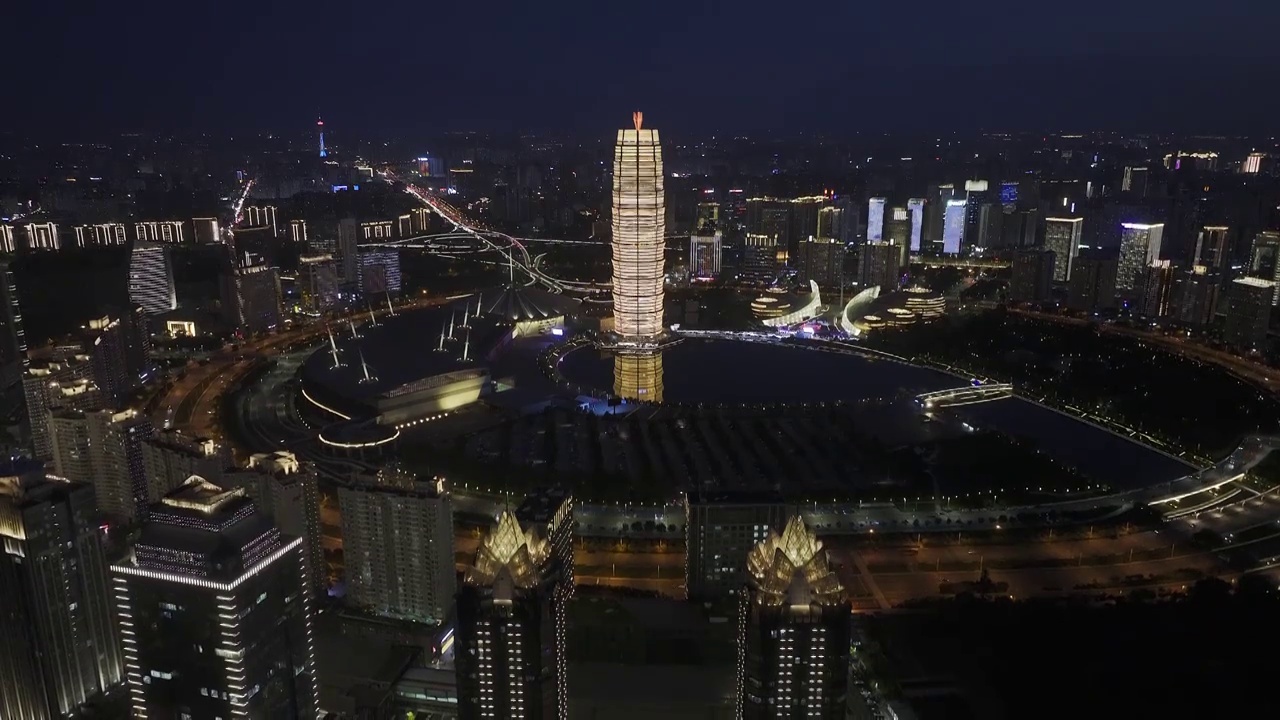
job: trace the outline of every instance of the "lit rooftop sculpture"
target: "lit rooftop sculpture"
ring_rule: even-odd
[[[533,588],[541,582],[541,567],[549,555],[550,545],[533,531],[524,532],[515,517],[510,511],[503,511],[497,524],[482,541],[478,549],[475,564],[466,572],[465,581],[469,585],[494,586],[504,575],[509,577],[511,585],[520,588]]]
[[[838,578],[831,569],[823,546],[798,515],[789,520],[781,536],[771,530],[766,538],[752,548],[747,559],[747,568],[756,590],[756,601],[764,605],[775,606],[788,605],[792,606],[831,605],[843,603],[844,594]]]

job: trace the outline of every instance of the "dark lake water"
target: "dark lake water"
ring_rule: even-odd
[[[929,369],[791,346],[708,339],[688,339],[662,350],[661,363],[663,398],[666,402],[695,403],[748,403],[846,401],[891,397],[906,391],[913,394],[963,385],[960,379]],[[1042,451],[1074,466],[1096,479],[1122,489],[1146,486],[1185,475],[1192,469],[1160,453],[1032,403],[1017,399],[1007,399],[954,409],[963,418],[977,427],[986,427],[1033,439]],[[561,362],[561,372],[572,381],[610,391],[614,383],[613,357],[589,348],[571,352]]]

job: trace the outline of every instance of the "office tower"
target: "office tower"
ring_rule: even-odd
[[[750,495],[705,496],[699,493],[691,493],[685,501],[686,559],[686,586],[689,599],[725,597],[741,588],[748,555],[755,544],[765,539],[771,528],[782,526],[787,516],[787,509],[778,498]]]
[[[803,284],[813,281],[824,287],[840,287],[844,281],[845,246],[837,240],[829,238],[811,238],[800,243],[797,261],[798,278]]]
[[[657,130],[642,130],[642,113],[634,114],[635,129],[618,130],[613,164],[612,279],[616,331],[621,341],[628,343],[644,342],[663,334],[663,266],[665,207],[660,139]]]
[[[925,217],[922,238],[922,244],[927,245],[930,252],[935,253],[940,251],[943,240],[944,216],[948,202],[956,198],[956,190],[954,185],[949,184],[930,186],[925,209]]]
[[[300,297],[300,308],[304,313],[316,315],[325,313],[336,308],[339,300],[339,286],[337,265],[330,254],[306,255],[299,257],[299,262],[296,282]]]
[[[23,390],[32,448],[34,457],[44,460],[53,458],[53,446],[49,426],[50,413],[57,408],[66,407],[85,409],[96,406],[101,395],[91,380],[93,367],[83,355],[77,352],[73,356],[39,360],[31,363],[23,378]]]
[[[275,269],[247,258],[245,264],[240,264],[223,277],[223,302],[231,324],[238,329],[249,333],[264,332],[279,326],[281,319],[281,294],[278,274]]]
[[[1053,253],[1055,258],[1054,267],[1054,282],[1069,282],[1074,261],[1079,254],[1083,231],[1083,218],[1050,217],[1046,219],[1045,249]]]
[[[115,520],[127,524],[143,519],[147,507],[154,499],[150,497],[141,444],[154,433],[150,421],[135,410],[114,411],[106,410],[82,411],[64,408],[52,411],[49,418],[54,473],[62,477],[92,485],[99,510]]]
[[[395,247],[360,250],[358,266],[358,289],[364,296],[399,295],[401,291],[400,253]]]
[[[61,248],[57,224],[50,222],[45,223],[29,223],[25,226],[27,239],[27,249],[31,251],[55,251]]]
[[[867,241],[879,241],[883,240],[886,207],[887,199],[883,197],[871,197],[868,203]]]
[[[1011,214],[1016,211],[1019,204],[1020,194],[1020,184],[1016,181],[1003,181],[1000,186],[1000,195],[999,200],[1004,214]]]
[[[845,208],[837,206],[827,206],[821,208],[818,213],[818,222],[815,237],[822,238],[838,239],[842,244],[846,242],[845,238],[851,235],[845,226],[848,221]]]
[[[1115,306],[1116,280],[1118,269],[1118,261],[1114,254],[1095,250],[1081,253],[1073,263],[1073,270],[1068,285],[1068,308],[1081,312],[1094,312]]]
[[[130,302],[139,305],[149,314],[160,314],[176,309],[176,293],[168,248],[138,241],[134,246],[131,252],[128,287]]]
[[[1159,260],[1164,224],[1122,223],[1120,251],[1116,283],[1117,290],[1122,292],[1134,290],[1140,273],[1154,261]]]
[[[818,233],[821,211],[830,206],[830,199],[825,196],[809,196],[796,198],[791,200],[789,227],[787,238],[786,249],[793,258],[798,251],[799,244]]]
[[[1201,265],[1197,265],[1189,270],[1180,272],[1172,293],[1172,316],[1178,322],[1192,326],[1201,327],[1211,324],[1217,311],[1220,290],[1222,283],[1222,275],[1216,271]]]
[[[175,429],[158,430],[142,442],[143,467],[147,485],[147,495],[154,502],[166,495],[194,475],[219,485],[224,471],[235,465],[229,448],[210,439],[190,437]]]
[[[887,209],[883,230],[883,240],[901,248],[904,261],[908,253],[910,245],[912,228],[911,223],[911,216],[907,208],[898,207]]]
[[[1233,280],[1227,287],[1225,322],[1223,332],[1223,339],[1229,345],[1239,350],[1248,352],[1264,350],[1273,299],[1276,289],[1276,282],[1252,277],[1243,277]]]
[[[1257,174],[1261,172],[1263,161],[1266,156],[1265,153],[1255,152],[1251,152],[1246,157],[1241,166],[1241,172],[1247,174]]]
[[[566,604],[569,594],[563,574],[554,570],[552,545],[540,536],[539,528],[522,529],[514,514],[504,511],[478,548],[474,565],[467,570],[456,601],[457,627],[454,646],[458,687],[458,717],[462,720],[493,719],[568,720],[568,669],[565,656]]]
[[[243,487],[260,511],[270,516],[276,527],[284,534],[303,539],[302,553],[308,584],[315,594],[323,593],[328,587],[328,573],[324,560],[320,534],[319,495],[316,472],[311,465],[299,462],[294,454],[286,451],[252,454],[246,468],[226,470],[219,484],[227,488]]]
[[[77,247],[93,247],[127,245],[127,232],[125,226],[120,223],[104,223],[93,225],[80,225],[74,227]]]
[[[1040,249],[1020,250],[1015,256],[1013,261],[1009,295],[1010,301],[1024,303],[1042,303],[1050,299],[1050,292],[1054,276],[1055,254],[1051,251]]]
[[[694,229],[700,229],[706,226],[715,227],[719,227],[720,223],[720,205],[716,202],[700,202],[695,209]]]
[[[912,254],[921,252],[923,239],[926,201],[924,198],[912,198],[908,200],[907,209],[910,215],[910,240],[909,249]]]
[[[258,510],[242,488],[224,488],[195,476],[153,505],[128,558],[111,568],[132,709],[134,718],[223,718],[316,720],[319,709],[312,625],[314,612],[305,570],[302,539],[281,534],[266,514]]]
[[[690,235],[689,275],[693,279],[714,279],[719,275],[721,267],[722,247],[722,233],[718,230],[712,230],[707,234],[701,234],[702,230],[697,234]]]
[[[575,590],[574,551],[575,523],[574,508],[575,502],[570,490],[558,485],[547,488],[539,488],[532,491],[525,497],[515,511],[516,518],[522,527],[546,528],[542,535],[550,545],[549,552],[543,565],[544,573],[551,573],[560,580],[558,588],[563,599],[571,597]]]
[[[966,201],[962,199],[952,199],[947,202],[943,218],[942,249],[943,254],[958,255],[964,248],[966,209]]]
[[[179,221],[147,221],[135,223],[135,241],[142,243],[180,244],[184,242],[183,224]]]
[[[1035,209],[1023,209],[1004,213],[1000,222],[1001,228],[1001,237],[999,246],[1005,248],[1026,248],[1037,246],[1039,212]]]
[[[663,402],[663,368],[661,352],[656,350],[617,352],[613,358],[613,372],[614,376],[613,393],[617,398],[635,402]]]
[[[1197,235],[1197,239],[1192,258],[1193,265],[1203,265],[1211,269],[1221,271],[1225,266],[1229,258],[1228,237],[1230,228],[1226,226],[1204,226]]]
[[[1121,186],[1121,191],[1133,194],[1140,197],[1144,197],[1147,193],[1150,173],[1148,167],[1136,167],[1128,166],[1124,168]]]
[[[275,206],[249,206],[244,208],[244,214],[243,227],[248,228],[267,228],[272,236],[276,235],[277,227],[277,210]]]
[[[354,285],[357,281],[359,226],[354,218],[344,218],[339,222],[338,231],[337,248],[341,263],[342,273],[341,277],[344,284]]]
[[[0,224],[0,254],[11,254],[17,252],[17,242],[11,225]]]
[[[882,293],[898,289],[902,272],[901,259],[902,253],[900,247],[887,242],[868,242],[863,245],[859,270],[859,284],[863,287],[880,286]]]
[[[296,245],[304,247],[308,247],[307,230],[305,220],[297,219],[289,220],[289,236],[290,242]]]
[[[783,264],[779,259],[780,250],[773,237],[766,235],[760,235],[748,234],[744,241],[742,267],[739,273],[739,280],[764,284],[770,283],[776,279],[779,271]]]
[[[450,496],[441,481],[417,477],[398,468],[383,468],[375,475],[358,475],[338,488],[349,603],[377,614],[420,622],[439,623],[447,616],[455,588],[452,509]]]
[[[410,213],[413,224],[413,229],[416,234],[426,234],[430,232],[431,218],[431,211],[426,208],[415,208]]]
[[[29,364],[26,339],[16,284],[8,262],[0,259],[0,389],[7,388],[19,382]]]
[[[965,247],[983,247],[985,243],[984,232],[987,226],[983,224],[983,209],[990,204],[998,204],[998,198],[991,193],[989,181],[983,180],[970,180],[965,183],[964,197],[965,201],[965,225],[963,237],[963,243]]]
[[[222,239],[218,219],[210,217],[208,218],[192,218],[194,243],[198,244],[214,244],[221,243]]]
[[[1272,304],[1280,304],[1280,231],[1265,231],[1258,233],[1255,237],[1251,250],[1249,275],[1255,277],[1276,282],[1277,292]]]
[[[1005,216],[1001,205],[996,202],[989,201],[982,203],[978,211],[978,221],[974,238],[974,245],[985,249],[990,249],[999,247],[1003,237],[1003,222]]]
[[[798,516],[791,517],[781,536],[771,529],[763,540],[753,547],[747,559],[747,584],[739,600],[736,717],[746,720],[820,718],[835,720],[846,718],[851,612],[838,578],[830,564],[822,544]]]
[[[746,234],[770,239],[773,244],[786,247],[790,239],[790,218],[791,206],[789,201],[766,197],[751,198],[746,201]]]
[[[361,222],[359,226],[361,235],[359,236],[365,241],[389,241],[394,239],[395,235],[395,225],[393,221],[387,220]]]
[[[148,352],[150,348],[145,326],[140,323],[139,313],[128,312],[122,314],[91,319],[82,329],[81,339],[83,356],[89,360],[91,376],[107,405],[122,406],[126,400],[141,383],[149,368]]]
[[[1170,260],[1156,260],[1145,269],[1139,289],[1141,293],[1134,308],[1138,313],[1151,318],[1161,318],[1169,316],[1175,283],[1175,269]]]
[[[45,475],[43,462],[14,457],[0,463],[0,532],[6,552],[0,553],[0,630],[0,716],[8,720],[53,720],[78,716],[79,705],[121,682],[124,661],[113,621],[102,540],[92,487]]]

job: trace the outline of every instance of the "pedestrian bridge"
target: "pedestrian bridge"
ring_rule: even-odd
[[[926,393],[917,396],[916,400],[926,408],[938,408],[974,404],[1012,397],[1014,393],[1013,385],[1006,383],[989,383],[989,384],[965,386]]]

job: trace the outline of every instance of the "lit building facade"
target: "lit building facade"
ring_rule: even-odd
[[[910,215],[910,241],[909,250],[913,253],[921,252],[923,237],[926,199],[922,198],[910,198],[907,204],[907,209]]]
[[[300,308],[305,314],[322,314],[336,308],[339,301],[339,284],[337,264],[330,254],[300,256],[297,275],[297,286],[300,297]]]
[[[17,243],[13,230],[13,226],[9,225],[0,224],[0,253],[9,254],[15,253],[17,249]]]
[[[135,239],[139,242],[154,243],[179,244],[184,241],[183,223],[179,221],[147,221],[135,223]]]
[[[103,544],[92,487],[45,475],[43,463],[19,458],[0,463],[0,534],[5,548],[0,557],[0,670],[0,716],[8,720],[55,720],[77,716],[81,704],[122,681],[125,661],[114,626]]]
[[[663,402],[663,373],[662,354],[660,349],[634,352],[625,351],[614,354],[614,395],[621,399],[638,402]]]
[[[126,227],[120,223],[103,223],[92,225],[81,225],[74,228],[77,247],[91,247],[125,245],[128,241]]]
[[[225,718],[315,720],[319,714],[313,629],[314,608],[306,573],[302,539],[281,534],[267,515],[255,507],[242,488],[228,489],[194,476],[150,508],[149,515],[127,559],[111,568],[133,718]]]
[[[1118,292],[1129,292],[1134,290],[1141,273],[1155,261],[1159,260],[1164,224],[1122,223],[1122,228],[1119,259],[1117,272],[1116,287]]]
[[[1083,235],[1083,218],[1050,217],[1045,219],[1046,229],[1044,248],[1054,254],[1054,282],[1064,283],[1069,281],[1074,260],[1078,256]]]
[[[457,716],[463,720],[492,719],[568,720],[568,668],[565,656],[566,604],[568,597],[562,575],[552,570],[552,548],[536,528],[522,529],[514,514],[504,511],[497,524],[481,542],[473,567],[469,568],[457,598],[457,625],[455,649],[459,704]]]
[[[357,269],[359,290],[364,295],[399,295],[402,288],[399,250],[392,248],[382,248],[378,249],[366,249],[359,252]]]
[[[1013,260],[1009,294],[1009,299],[1015,302],[1032,303],[1044,302],[1049,299],[1052,284],[1055,272],[1055,253],[1045,250],[1034,249],[1019,251]]]
[[[842,720],[846,717],[851,613],[842,586],[830,565],[823,546],[798,515],[790,519],[781,535],[772,530],[751,550],[746,561],[747,583],[739,599],[736,717],[745,720],[820,718],[824,720]]]
[[[689,275],[693,279],[714,279],[720,274],[722,253],[722,233],[716,230],[707,235],[695,234],[690,236]]]
[[[247,228],[267,228],[272,236],[276,235],[277,228],[277,210],[275,206],[249,206],[244,208],[244,216],[243,225]]]
[[[241,330],[251,332],[265,332],[278,326],[281,322],[281,294],[279,276],[275,269],[259,262],[250,262],[235,268],[223,278],[223,302],[231,324]]]
[[[30,223],[25,226],[27,238],[27,249],[33,251],[55,251],[62,248],[57,224],[50,222],[45,223]]]
[[[8,388],[21,380],[23,373],[29,366],[29,359],[27,355],[27,345],[16,283],[8,262],[0,259],[0,388]]]
[[[1225,321],[1223,329],[1223,339],[1229,346],[1245,352],[1264,350],[1273,299],[1277,286],[1273,281],[1250,277],[1236,278],[1229,284],[1227,290]]]
[[[307,227],[305,220],[299,219],[294,219],[289,221],[289,237],[291,242],[296,245],[304,247],[308,247]]]
[[[1202,265],[1197,265],[1189,270],[1181,273],[1175,283],[1172,302],[1174,319],[1181,323],[1197,327],[1207,326],[1212,323],[1217,312],[1222,282],[1221,274]]]
[[[642,129],[642,115],[637,112],[634,117],[634,129],[619,130],[614,152],[613,178],[612,255],[612,282],[615,318],[615,331],[623,343],[644,343],[656,339],[663,331],[665,205],[663,164],[658,130]]]
[[[1252,152],[1247,155],[1241,166],[1241,172],[1247,174],[1257,174],[1261,172],[1263,161],[1266,156],[1264,153],[1256,152]]]
[[[147,506],[156,498],[150,497],[142,445],[154,433],[149,418],[132,409],[120,411],[97,410],[85,412],[69,409],[60,409],[50,414],[49,425],[53,446],[54,471],[60,476],[89,484],[94,488],[97,507],[114,520],[130,524],[144,519]]]
[[[131,303],[141,306],[147,314],[160,314],[176,309],[176,293],[171,262],[168,248],[148,243],[139,242],[134,245],[130,257],[128,290]]]
[[[796,266],[798,271],[797,279],[802,283],[815,282],[824,287],[838,287],[843,284],[844,278],[845,246],[839,241],[833,238],[810,238],[799,244]]]
[[[230,449],[210,439],[191,437],[175,429],[157,430],[142,442],[142,456],[148,496],[154,502],[165,496],[195,474],[218,485],[223,472],[234,465]]]
[[[313,467],[298,460],[294,454],[286,451],[279,451],[272,453],[259,453],[250,456],[247,468],[229,470],[222,474],[224,487],[243,487],[262,512],[270,516],[281,533],[303,539],[302,555],[310,587],[315,594],[323,593],[328,585],[328,575],[324,561],[321,541],[317,476]]]
[[[947,201],[944,211],[942,233],[942,253],[950,255],[958,255],[962,252],[965,231],[966,211],[966,199],[952,199]]]
[[[1276,294],[1273,298],[1273,305],[1280,304],[1280,231],[1265,231],[1257,234],[1254,239],[1251,250],[1249,275],[1276,283]]]
[[[1140,287],[1140,294],[1135,309],[1143,315],[1152,318],[1164,318],[1170,314],[1175,284],[1175,269],[1170,260],[1157,260],[1145,269]]]
[[[863,244],[860,268],[860,284],[864,287],[879,286],[884,292],[895,290],[900,286],[902,266],[902,248],[888,242],[876,241]]]
[[[686,498],[686,591],[690,599],[725,597],[741,588],[748,554],[756,544],[766,538],[771,528],[780,527],[787,517],[787,509],[778,498],[735,495],[705,496],[695,493]]]
[[[222,242],[219,223],[216,218],[195,218],[192,220],[194,240],[196,244],[215,244]]]
[[[1202,265],[1213,270],[1221,271],[1225,266],[1229,256],[1228,239],[1230,230],[1229,226],[1204,226],[1198,234],[1193,259],[1193,265]]]
[[[868,202],[867,241],[881,241],[883,237],[887,199],[883,197],[871,197]]]

